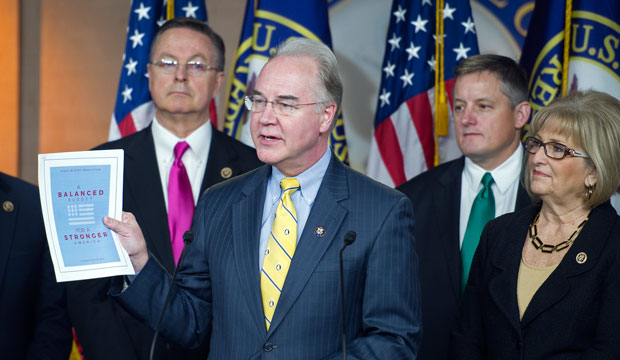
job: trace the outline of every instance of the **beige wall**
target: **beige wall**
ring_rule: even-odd
[[[113,108],[117,83],[120,72],[129,8],[129,1],[117,1],[41,0],[40,84],[39,153],[85,150],[105,141],[107,137],[111,112]]]
[[[24,38],[21,44],[22,57],[19,62],[23,69],[19,81],[22,101],[20,122],[22,129],[20,133],[21,146],[11,145],[15,152],[15,172],[28,181],[37,183],[37,153],[86,150],[106,141],[108,134],[122,63],[130,5],[130,0],[22,0],[20,16],[13,17],[22,21],[21,31]],[[227,73],[238,42],[245,8],[245,0],[208,0],[207,7],[210,23],[223,37],[227,47],[226,57]],[[19,161],[19,171],[17,171],[17,152],[20,148]],[[17,9],[18,0],[11,0]],[[222,104],[225,97],[222,92],[220,99]]]
[[[0,78],[0,135],[0,171],[16,176],[18,172],[18,151],[19,147],[18,140],[19,110],[19,5],[18,0],[3,0],[0,4],[0,34],[4,34],[0,38],[0,67],[2,71]]]

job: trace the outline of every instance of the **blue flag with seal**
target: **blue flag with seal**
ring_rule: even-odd
[[[566,0],[537,1],[531,21],[520,62],[529,73],[530,102],[534,112],[549,104],[555,98],[562,95],[562,85],[569,91],[575,89],[595,89],[606,92],[620,99],[620,61],[617,51],[620,44],[620,2],[613,0],[582,0],[572,1],[572,8],[568,30],[565,43],[565,17],[560,15],[566,12]]]
[[[280,0],[248,0],[239,44],[233,63],[231,79],[227,93],[228,99],[225,117],[224,131],[229,135],[234,137],[249,145],[253,146],[249,129],[249,115],[244,108],[244,96],[253,89],[259,73],[264,65],[273,54],[278,45],[293,37],[303,37],[322,42],[331,48],[331,38],[328,20],[328,4],[326,0],[300,0],[296,1]],[[343,163],[348,163],[348,150],[344,130],[344,124],[341,111],[339,111],[334,128],[330,137],[330,144],[333,152]]]
[[[594,89],[605,92],[620,100],[620,61],[618,49],[620,45],[620,3],[616,0],[550,0],[537,2],[531,21],[520,62],[529,73],[529,98],[533,113],[539,110],[564,93],[577,89]],[[610,200],[620,214],[620,190]],[[558,16],[566,13],[567,5],[571,6],[568,22],[565,16]]]

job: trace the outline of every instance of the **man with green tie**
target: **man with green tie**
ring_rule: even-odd
[[[453,93],[452,108],[456,141],[464,156],[429,170],[408,181],[397,188],[408,196],[412,201],[416,218],[415,236],[417,252],[420,259],[422,294],[422,314],[424,326],[424,335],[419,359],[446,360],[450,329],[452,325],[459,300],[468,278],[470,265],[486,221],[529,204],[529,198],[519,182],[523,152],[520,142],[522,129],[527,122],[531,111],[528,101],[528,87],[525,71],[512,59],[497,55],[478,55],[465,59],[457,65],[454,72],[456,76]]]

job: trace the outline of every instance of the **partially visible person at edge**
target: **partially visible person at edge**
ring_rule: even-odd
[[[523,182],[536,204],[514,213],[508,214],[488,223],[482,235],[452,334],[451,359],[526,359],[530,360],[577,359],[620,359],[620,218],[608,201],[620,183],[620,101],[607,94],[594,91],[574,91],[552,103],[535,114],[531,126],[531,134],[525,141],[525,149],[529,155],[524,163]]]
[[[55,277],[45,231],[38,190],[35,186],[0,172],[0,230],[0,360],[67,360],[71,349],[72,336],[71,327],[66,307],[65,283],[57,283]]]
[[[121,139],[100,145],[96,149],[124,149],[123,210],[132,212],[143,229],[148,250],[169,273],[173,272],[182,248],[182,234],[190,228],[195,204],[208,187],[262,165],[254,149],[217,130],[209,121],[209,105],[218,92],[224,77],[224,42],[207,24],[196,19],[177,17],[166,22],[159,28],[152,41],[148,66],[149,88],[155,110],[151,124],[146,128]],[[129,360],[148,359],[154,331],[134,317],[108,295],[111,278],[73,281],[67,284],[70,316],[87,360]],[[155,360],[195,360],[207,358],[208,343],[195,350],[184,349],[160,336],[157,343]]]

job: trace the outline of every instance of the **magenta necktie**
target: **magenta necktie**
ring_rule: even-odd
[[[174,150],[175,159],[170,171],[168,189],[168,220],[172,247],[175,264],[177,263],[184,246],[182,238],[184,232],[190,230],[194,211],[194,201],[191,186],[187,172],[181,159],[186,150],[189,148],[189,143],[182,141],[176,144]]]

